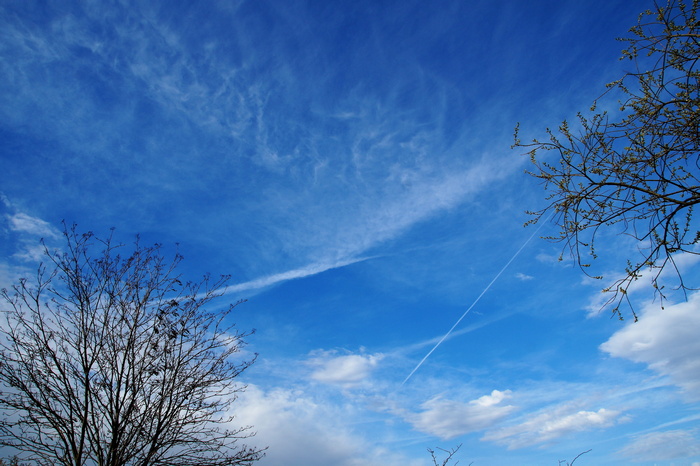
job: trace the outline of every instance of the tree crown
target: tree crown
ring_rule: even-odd
[[[665,5],[659,5],[641,14],[637,25],[631,28],[621,59],[630,61],[635,68],[607,87],[622,95],[618,113],[599,112],[594,103],[589,117],[579,112],[576,130],[565,120],[556,131],[547,129],[548,139],[524,143],[519,140],[517,126],[514,146],[527,148],[534,167],[529,173],[542,181],[548,193],[548,205],[543,209],[531,212],[530,224],[551,216],[561,231],[549,238],[564,242],[585,273],[597,257],[597,241],[605,229],[633,238],[640,256],[629,260],[623,274],[603,290],[612,294],[606,304],[612,305],[612,313],[622,319],[621,304],[627,303],[636,320],[637,316],[629,299],[630,286],[648,272],[656,294],[663,300],[665,296],[660,278],[665,269],[673,270],[678,280],[676,287],[684,291],[697,288],[685,282],[677,261],[680,254],[698,255],[697,243],[700,239],[700,228],[693,215],[695,206],[700,202],[700,71],[696,66],[700,55],[700,22],[697,17],[699,1],[681,2],[671,0]],[[551,161],[551,151],[557,157]]]
[[[22,279],[10,290],[2,289],[4,323],[0,328],[0,407],[7,415],[0,423],[0,444],[16,448],[24,454],[23,458],[40,464],[87,465],[248,465],[263,456],[260,449],[237,445],[237,441],[250,435],[246,428],[231,428],[230,408],[238,392],[245,388],[234,380],[254,362],[239,356],[249,332],[239,332],[230,322],[230,315],[236,304],[223,309],[209,310],[213,300],[221,295],[228,277],[213,280],[209,275],[197,282],[184,282],[176,270],[183,258],[178,252],[171,261],[164,258],[160,245],[145,246],[137,239],[131,251],[123,255],[127,248],[114,242],[112,236],[102,240],[91,233],[79,234],[74,227],[64,229],[65,247],[60,251],[44,250],[46,259],[32,279]]]

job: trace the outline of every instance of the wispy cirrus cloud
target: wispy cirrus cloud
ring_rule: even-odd
[[[537,413],[528,414],[525,419],[514,425],[497,428],[486,433],[482,438],[483,440],[505,445],[510,449],[516,449],[550,442],[563,436],[587,430],[607,428],[615,424],[619,418],[621,413],[616,410],[601,408],[595,411],[589,410],[579,410],[572,404],[565,404],[560,406],[543,410]]]
[[[678,429],[676,430],[671,430],[647,433],[643,435],[635,436],[633,440],[619,451],[621,455],[635,462],[660,461],[670,461],[682,459],[696,455],[700,455],[700,439],[697,430],[688,430]],[[693,463],[694,466],[699,463]]]
[[[276,12],[291,22],[275,35],[241,17],[241,11],[209,5],[222,20],[194,30],[182,27],[175,18],[160,16],[155,5],[97,7],[87,4],[53,12],[47,25],[18,20],[5,22],[12,59],[1,63],[11,85],[4,95],[9,121],[38,107],[39,118],[24,117],[36,134],[62,140],[71,153],[90,154],[91,164],[73,163],[77,179],[96,180],[119,175],[123,184],[139,191],[139,204],[109,193],[100,183],[105,202],[126,204],[144,222],[155,222],[153,205],[169,204],[175,191],[185,199],[199,196],[212,185],[227,184],[214,212],[209,202],[190,209],[173,209],[173,215],[188,219],[195,213],[245,234],[248,227],[265,226],[265,246],[255,262],[275,262],[259,269],[259,275],[239,288],[256,287],[352,261],[370,249],[400,236],[415,225],[458,206],[518,169],[521,159],[494,157],[469,139],[461,125],[448,117],[452,90],[411,63],[415,73],[398,79],[373,99],[363,94],[361,81],[331,100],[307,91],[308,72],[319,59],[330,60],[322,51],[309,46],[289,64],[288,54],[274,53],[286,48],[289,36],[311,44],[305,28],[296,28],[307,12],[294,5]],[[169,165],[185,167],[188,175],[164,169],[156,154],[167,147]],[[264,66],[266,55],[283,60],[271,70]],[[125,139],[138,141],[138,148],[123,144]],[[227,35],[208,35],[219,27]],[[143,130],[151,124],[158,125],[158,131]],[[236,210],[236,219],[221,213]],[[231,254],[253,254],[242,248]],[[316,85],[325,90],[325,76]],[[163,131],[175,127],[180,129],[164,135]],[[59,76],[47,83],[46,75]],[[284,271],[269,276],[270,269]],[[245,160],[240,167],[231,160]],[[247,176],[250,170],[261,176]]]
[[[19,212],[8,216],[7,217],[9,228],[13,231],[41,238],[41,237],[54,238],[58,237],[59,233],[54,226],[43,220],[29,215],[25,213]]]
[[[371,259],[371,257],[363,257],[353,259],[343,260],[331,263],[317,263],[296,269],[269,275],[227,287],[225,294],[237,293],[250,290],[258,290],[291,280],[299,279],[311,276],[334,269],[365,261]]]
[[[13,258],[18,259],[23,262],[40,262],[45,252],[44,247],[41,243],[42,238],[48,243],[60,237],[60,231],[48,222],[42,219],[20,211],[3,195],[0,200],[8,211],[4,216],[4,227],[13,234],[15,243],[16,250],[12,255]],[[10,271],[13,267],[5,264],[6,270]]]

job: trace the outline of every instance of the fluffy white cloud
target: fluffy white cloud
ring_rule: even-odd
[[[571,406],[561,406],[553,410],[543,412],[516,425],[501,428],[487,433],[482,439],[506,445],[510,450],[547,442],[571,433],[592,429],[609,427],[614,424],[620,412],[602,408],[597,411],[573,410]]]
[[[310,375],[314,380],[325,383],[347,387],[358,385],[369,377],[380,361],[383,357],[383,354],[365,355],[360,355],[352,354],[336,356],[334,352],[319,352],[308,362],[317,369]]]
[[[700,341],[697,332],[700,327],[700,293],[691,294],[688,301],[661,309],[657,304],[649,305],[636,323],[630,323],[616,333],[607,341],[601,345],[601,349],[613,356],[628,359],[635,362],[647,364],[649,368],[664,376],[668,376],[672,382],[683,388],[689,398],[700,399]]]
[[[259,462],[260,466],[387,466],[422,465],[425,461],[414,461],[390,451],[379,439],[368,437],[366,424],[362,433],[353,430],[352,426],[359,417],[353,406],[315,399],[303,391],[278,389],[267,391],[250,384],[233,406],[237,425],[253,425],[257,434],[248,442],[252,445],[269,447],[265,458]]]
[[[501,402],[510,397],[510,390],[503,391],[493,390],[491,394],[483,396],[467,403],[445,399],[438,397],[429,400],[421,405],[423,411],[419,413],[404,414],[405,420],[411,424],[415,429],[447,440],[467,433],[486,429],[516,409],[511,405],[502,406]]]
[[[672,430],[661,432],[654,432],[636,437],[633,441],[623,448],[620,453],[634,461],[660,461],[671,460],[688,457],[696,455],[700,455],[700,438],[697,437],[695,432],[684,430]]]

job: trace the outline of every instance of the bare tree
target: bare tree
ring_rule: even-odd
[[[462,443],[456,447],[448,450],[443,448],[437,447],[437,449],[448,455],[441,461],[436,455],[436,451],[430,448],[427,449],[431,456],[432,462],[434,466],[449,466],[455,454],[459,451],[462,446]],[[580,453],[570,462],[566,460],[559,460],[559,466],[573,466],[576,460],[593,450],[590,449]],[[457,461],[451,465],[453,466],[457,466],[460,461]],[[473,462],[469,463],[470,466],[474,464]]]
[[[429,448],[427,449],[431,456],[432,461],[435,466],[448,466],[456,453],[458,452],[462,445],[461,444],[456,447],[448,450],[438,447],[436,448],[448,455],[440,462],[436,455],[436,451]],[[460,461],[456,461],[452,466],[456,466]]]
[[[566,460],[559,460],[559,466],[573,466],[576,460],[578,459],[585,454],[590,453],[588,452],[593,451],[590,448],[589,450],[579,453],[570,463]]]
[[[542,180],[549,193],[549,205],[541,211],[530,212],[534,217],[529,224],[552,215],[561,232],[550,239],[564,240],[584,272],[596,257],[596,238],[602,228],[628,235],[638,243],[639,256],[629,260],[622,276],[603,290],[612,293],[607,303],[612,305],[613,314],[622,319],[621,304],[626,302],[637,319],[628,295],[629,286],[648,271],[657,294],[664,300],[663,286],[658,279],[667,267],[678,276],[678,288],[684,291],[698,288],[685,282],[676,262],[677,253],[698,254],[697,244],[700,240],[700,228],[693,216],[695,206],[700,202],[700,72],[697,66],[700,55],[700,19],[698,15],[699,0],[669,1],[641,14],[637,25],[631,29],[622,58],[633,64],[635,68],[607,87],[621,96],[619,113],[598,112],[594,104],[589,117],[579,114],[577,128],[572,128],[566,121],[555,131],[548,130],[548,139],[522,143],[518,138],[517,127],[515,147],[527,147],[535,168],[530,174]],[[555,161],[547,157],[548,152],[554,152]]]
[[[2,289],[4,323],[0,327],[0,407],[5,413],[0,425],[0,444],[21,450],[23,459],[42,465],[101,466],[134,465],[193,465],[204,466],[249,465],[262,457],[262,450],[237,444],[251,435],[248,428],[231,428],[230,406],[243,387],[233,381],[253,362],[238,355],[248,334],[237,331],[229,321],[234,305],[214,310],[205,309],[220,295],[227,278],[213,279],[207,276],[201,282],[183,282],[175,270],[183,257],[177,253],[172,261],[163,258],[160,245],[144,246],[137,239],[132,249],[114,243],[111,235],[103,241],[91,233],[78,234],[74,228],[64,228],[65,250],[54,253],[44,246],[46,260],[32,280],[23,279],[10,290]]]
[[[30,466],[26,463],[22,463],[17,456],[14,456],[8,459],[0,459],[0,466]]]

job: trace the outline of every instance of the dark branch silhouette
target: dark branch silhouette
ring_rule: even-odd
[[[243,387],[233,381],[253,362],[238,355],[248,334],[237,331],[229,321],[235,305],[215,310],[206,309],[220,293],[228,278],[213,279],[208,276],[198,282],[184,282],[175,270],[183,258],[178,254],[170,261],[163,258],[160,245],[144,246],[137,240],[131,249],[114,243],[111,236],[103,241],[91,233],[77,234],[74,228],[64,228],[64,251],[51,252],[45,245],[45,261],[32,279],[22,279],[11,290],[3,289],[2,324],[0,328],[0,408],[5,412],[0,425],[0,444],[22,451],[22,460],[30,460],[42,465],[181,465],[204,466],[249,465],[263,456],[260,449],[239,445],[238,441],[251,435],[248,429],[232,427],[231,405]]]
[[[587,273],[597,255],[596,244],[603,230],[627,235],[637,242],[639,256],[629,260],[622,275],[603,290],[612,294],[606,304],[612,306],[613,315],[624,318],[620,306],[626,302],[636,320],[637,316],[629,299],[629,287],[643,275],[648,273],[655,291],[662,301],[665,297],[660,278],[665,269],[673,270],[677,278],[676,287],[684,292],[698,288],[685,282],[677,263],[678,253],[698,254],[697,244],[700,240],[700,228],[693,215],[700,198],[700,71],[697,66],[700,55],[700,22],[697,17],[699,1],[679,2],[672,0],[642,13],[636,26],[632,28],[622,58],[634,64],[635,69],[609,85],[609,90],[622,96],[619,113],[597,112],[595,104],[591,110],[592,116],[578,115],[577,129],[565,122],[555,131],[547,129],[548,139],[523,143],[519,140],[517,127],[514,147],[527,147],[534,167],[530,174],[541,180],[549,194],[547,208],[532,212],[532,223],[551,216],[561,231],[550,238],[564,242],[581,268]]]

